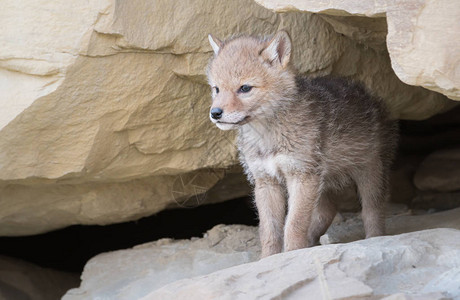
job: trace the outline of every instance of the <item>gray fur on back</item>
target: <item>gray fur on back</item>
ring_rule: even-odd
[[[272,157],[279,154],[287,154],[296,158],[296,165],[290,167],[288,171],[293,173],[300,172],[315,173],[321,176],[324,186],[338,188],[350,182],[353,176],[362,169],[368,169],[381,164],[385,173],[388,173],[397,143],[397,123],[390,119],[381,99],[371,96],[362,85],[342,78],[327,77],[311,78],[297,76],[296,80],[297,94],[291,99],[280,100],[266,108],[267,118],[260,122],[255,122],[240,127],[238,143],[242,163],[251,182],[253,177],[246,161],[252,161]],[[283,181],[283,176],[277,176],[278,180]]]

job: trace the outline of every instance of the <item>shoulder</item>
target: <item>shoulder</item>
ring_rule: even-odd
[[[362,83],[355,81],[342,77],[329,76],[315,77],[313,78],[305,76],[296,76],[296,84],[298,89],[300,93],[304,93],[315,94],[318,96],[326,95],[341,98],[352,95],[356,97],[358,95],[365,95],[370,93],[366,89]]]

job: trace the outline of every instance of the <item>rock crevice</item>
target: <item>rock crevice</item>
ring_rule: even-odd
[[[89,3],[83,0],[61,3],[27,0],[20,5],[12,2],[4,5],[0,14],[0,45],[0,173],[0,206],[9,208],[0,212],[1,235],[34,234],[81,222],[85,224],[106,224],[147,216],[178,203],[170,186],[182,176],[189,177],[197,174],[206,179],[197,183],[201,194],[219,182],[209,175],[209,170],[220,170],[238,165],[233,133],[220,132],[207,119],[210,98],[205,76],[206,66],[212,52],[207,40],[208,32],[224,38],[237,33],[267,35],[282,29],[290,31],[294,44],[293,61],[301,73],[313,75],[339,75],[362,81],[371,91],[384,99],[395,119],[424,119],[450,108],[456,103],[437,93],[404,84],[394,74],[384,41],[385,30],[381,13],[386,10],[385,5],[372,7],[368,3],[345,9],[362,17],[321,16],[299,12],[274,13],[250,0],[228,1],[203,0],[186,2],[160,0],[119,2],[111,0],[101,0]],[[98,193],[98,187],[105,182],[107,192],[115,185],[130,186],[125,202],[127,208],[131,198],[134,207],[140,198],[152,204],[146,210],[128,209],[121,218],[115,205],[119,200],[114,192]],[[71,195],[74,190],[88,190],[94,211],[106,213],[86,216],[84,210],[66,209],[79,205],[80,196]],[[197,197],[193,189],[182,189],[183,196]],[[226,200],[235,195],[234,190],[221,190],[228,195],[219,199]],[[395,29],[389,22],[389,30],[406,30],[403,26]],[[455,57],[446,56],[446,61],[456,62]],[[401,13],[411,7],[402,5]],[[321,10],[329,13],[332,7]],[[288,10],[294,9],[294,0]],[[395,55],[389,46],[390,56]],[[378,17],[370,19],[361,16]]]

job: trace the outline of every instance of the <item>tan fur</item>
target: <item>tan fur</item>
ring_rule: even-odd
[[[383,208],[388,192],[388,174],[396,142],[395,123],[388,119],[385,109],[378,99],[371,96],[360,86],[342,79],[326,78],[312,79],[296,76],[295,71],[290,65],[291,42],[287,33],[282,31],[270,39],[250,37],[240,37],[222,42],[214,37],[209,36],[215,55],[208,68],[209,83],[212,88],[213,102],[210,115],[211,121],[223,130],[238,129],[238,144],[241,160],[251,182],[255,185],[254,191],[260,222],[259,226],[263,257],[273,254],[318,244],[319,238],[326,231],[336,214],[335,203],[342,187],[353,183],[357,185],[363,207],[363,219],[367,237],[384,234],[384,221]]]

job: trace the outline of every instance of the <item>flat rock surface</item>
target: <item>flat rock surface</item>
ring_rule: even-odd
[[[207,274],[222,269],[256,260],[259,256],[260,248],[257,235],[257,228],[239,225],[226,226],[218,225],[206,233],[203,238],[196,238],[189,240],[178,240],[164,239],[154,242],[137,246],[131,249],[105,253],[97,256],[90,260],[85,267],[82,277],[82,284],[78,289],[70,290],[63,299],[68,300],[99,299],[137,299],[155,289],[177,280]]]
[[[299,250],[269,257],[253,263],[238,266],[200,277],[181,280],[161,288],[140,299],[308,299],[354,299],[359,298],[372,299],[398,294],[406,295],[414,299],[460,299],[460,230],[450,229],[434,229],[393,236],[379,237],[346,244],[330,245]]]
[[[274,256],[252,264],[246,264],[258,260],[260,249],[256,228],[240,225],[219,225],[208,231],[203,238],[177,241],[165,239],[128,249],[101,254],[90,260],[83,271],[81,287],[68,291],[63,300],[102,299],[181,299],[219,298],[223,295],[229,299],[243,299],[287,297],[300,298],[309,293],[321,296],[323,283],[325,279],[332,298],[367,297],[374,295],[388,295],[400,292],[411,294],[419,292],[435,297],[446,291],[457,293],[450,285],[459,274],[460,260],[460,208],[433,214],[413,215],[403,206],[392,205],[388,211],[387,225],[389,234],[397,234],[416,230],[413,234],[381,237],[344,244],[327,245]],[[322,244],[350,242],[361,239],[363,235],[362,222],[357,214],[349,213],[337,216],[328,232],[322,238]],[[424,229],[447,227],[455,229],[438,229],[419,232]],[[242,264],[235,268],[221,270]],[[206,277],[193,278],[202,275]]]
[[[460,230],[460,208],[453,209],[436,213],[424,213],[412,216],[411,212],[406,209],[404,205],[399,206],[393,205],[393,210],[389,209],[386,220],[386,230],[388,235],[393,235],[428,229],[441,228],[455,228]],[[322,244],[350,242],[365,238],[362,220],[358,214],[348,213],[344,213],[337,216],[334,223],[320,239]]]

